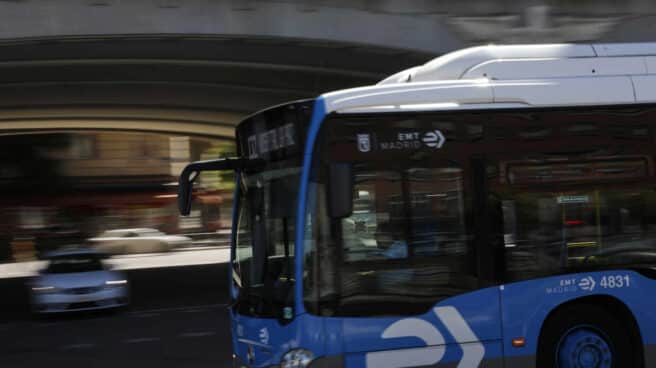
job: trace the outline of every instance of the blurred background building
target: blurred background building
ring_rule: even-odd
[[[175,193],[178,175],[183,165],[193,160],[207,159],[235,152],[231,141],[206,138],[135,132],[111,131],[78,131],[5,135],[0,138],[0,161],[2,168],[0,175],[0,213],[4,219],[3,230],[6,239],[1,250],[3,260],[29,259],[64,245],[83,244],[90,238],[109,230],[136,228],[151,228],[167,233],[191,233],[199,240],[228,227],[234,177],[224,184],[225,175],[202,176],[195,206],[191,216],[183,218],[178,216]],[[224,240],[215,235],[215,242]]]
[[[605,42],[654,41],[656,6],[649,0],[512,1],[486,0],[447,1],[429,0],[352,0],[346,1],[202,0],[13,0],[0,3],[0,262],[28,259],[65,244],[82,243],[110,229],[151,228],[167,234],[187,234],[198,245],[223,245],[229,225],[234,177],[205,174],[201,181],[191,218],[179,218],[175,208],[176,175],[187,162],[234,154],[233,128],[240,119],[261,108],[289,100],[313,97],[325,91],[371,84],[399,70],[422,63],[447,52],[473,45],[495,43]]]

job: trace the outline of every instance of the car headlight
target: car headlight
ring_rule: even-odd
[[[106,281],[105,284],[106,287],[117,287],[126,286],[127,284],[127,280],[123,279],[121,280],[114,280]]]
[[[314,355],[311,351],[304,349],[294,349],[284,354],[281,360],[281,368],[307,368],[314,359]]]
[[[31,290],[36,293],[53,293],[59,291],[59,288],[52,286],[35,286],[31,287]]]

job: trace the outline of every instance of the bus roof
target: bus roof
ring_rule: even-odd
[[[391,84],[396,83],[480,78],[488,74],[491,79],[520,79],[528,77],[584,76],[593,73],[587,66],[599,66],[594,73],[612,74],[626,70],[623,74],[643,73],[650,63],[653,70],[656,66],[656,43],[624,43],[622,44],[566,44],[482,46],[469,48],[450,53],[434,59],[423,65],[402,71],[383,80],[378,84]],[[552,68],[543,68],[547,63]]]
[[[626,43],[622,44],[560,44],[538,45],[482,46],[460,50],[437,58],[422,65],[399,72],[372,86],[334,92],[323,95],[328,112],[369,112],[518,107],[595,105],[606,105],[656,102],[656,43]]]

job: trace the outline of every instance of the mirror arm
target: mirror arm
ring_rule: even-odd
[[[226,158],[217,160],[199,161],[188,164],[183,170],[180,175],[178,183],[178,208],[180,213],[185,216],[189,214],[191,209],[192,189],[194,182],[202,171],[218,171],[235,170],[245,168],[255,167],[261,164],[262,160],[251,160],[243,158]]]

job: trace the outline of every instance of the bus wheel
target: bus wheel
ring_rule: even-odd
[[[602,308],[591,305],[575,305],[558,312],[546,322],[540,339],[537,359],[537,368],[638,368],[638,359],[633,352],[631,335],[626,326],[622,325],[614,316]]]

